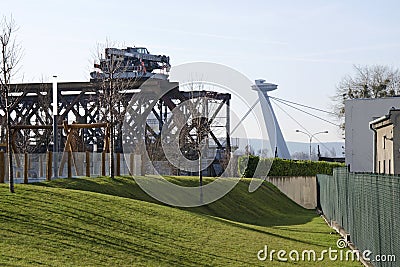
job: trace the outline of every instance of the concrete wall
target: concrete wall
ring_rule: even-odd
[[[152,162],[146,162],[144,168],[144,173],[142,173],[142,175],[146,174],[151,175],[172,175],[172,169],[168,161],[154,161]]]
[[[389,110],[393,107],[400,108],[400,97],[386,97],[388,98],[368,99],[354,99],[345,101],[345,150],[346,164],[350,166],[350,171],[355,172],[373,172],[374,158],[373,154],[374,146],[374,136],[373,132],[369,127],[369,123],[375,119],[388,114]]]
[[[307,177],[268,177],[268,181],[275,185],[278,189],[295,202],[301,206],[308,209],[314,209],[317,205],[317,184],[315,176],[311,176]]]

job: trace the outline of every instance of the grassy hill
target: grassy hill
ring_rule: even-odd
[[[305,210],[288,199],[272,185],[266,182],[254,193],[248,193],[247,189],[249,181],[244,179],[227,195],[220,200],[204,207],[180,209],[163,205],[152,199],[143,192],[132,179],[122,177],[113,180],[106,178],[62,179],[35,185],[16,185],[16,194],[7,193],[7,185],[0,185],[0,266],[195,266],[290,266],[295,263],[258,261],[256,253],[266,245],[271,249],[299,250],[310,249],[321,251],[330,247],[335,247],[338,236],[330,234],[331,231],[313,211]],[[197,179],[189,177],[183,178],[171,178],[174,182],[187,185],[197,185]],[[321,262],[304,262],[298,261],[296,266],[321,266]],[[339,266],[359,266],[359,264],[342,262]],[[325,266],[338,266],[337,263],[326,261]]]

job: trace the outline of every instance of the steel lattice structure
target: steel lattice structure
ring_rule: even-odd
[[[209,133],[211,142],[220,155],[216,163],[221,165],[222,154],[228,155],[231,150],[230,143],[229,103],[231,94],[208,91],[201,91],[185,92],[179,90],[179,84],[165,80],[148,79],[144,85],[145,80],[135,80],[129,84],[129,88],[125,88],[113,107],[116,113],[122,116],[129,104],[139,109],[143,107],[139,98],[136,103],[132,103],[133,96],[138,93],[139,88],[143,85],[142,91],[147,90],[149,95],[160,90],[166,92],[157,102],[151,110],[151,114],[146,118],[145,129],[140,129],[140,122],[135,122],[137,127],[130,127],[132,131],[144,131],[147,152],[155,154],[154,149],[161,149],[159,145],[161,132],[172,110],[181,103],[191,98],[207,97],[207,107],[212,104],[215,108],[210,112],[211,122],[217,118],[221,124],[212,126]],[[18,145],[14,148],[15,152],[43,152],[47,150],[52,150],[53,142],[53,129],[49,126],[53,124],[52,105],[52,83],[25,83],[12,85],[11,93],[9,97],[12,104],[10,116],[14,127],[13,135]],[[91,124],[108,122],[103,112],[100,98],[101,86],[99,82],[92,81],[90,82],[72,82],[58,83],[58,120],[59,147],[63,149],[66,139],[66,135],[60,126],[66,121],[81,124]],[[101,152],[104,146],[104,139],[107,129],[103,128],[83,128],[76,133],[75,147],[76,151],[94,151]],[[123,152],[122,127],[122,120],[118,119],[115,126],[115,152]],[[0,133],[1,142],[5,143],[4,113],[0,110],[2,127]],[[211,166],[210,175],[218,175],[221,170]],[[31,127],[18,127],[19,126],[33,126]],[[162,153],[157,154],[162,158]]]

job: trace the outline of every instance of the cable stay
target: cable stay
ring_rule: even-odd
[[[325,110],[298,103],[292,101],[286,100],[276,97],[268,96],[269,99],[281,110],[299,126],[303,130],[311,135],[311,132],[309,131],[299,122],[292,116],[282,107],[278,103],[278,102],[282,104],[304,113],[308,115],[338,127],[340,127],[340,125],[309,112],[302,109],[297,106],[321,112],[331,115],[335,115],[335,113]],[[249,109],[236,125],[230,133],[231,136],[252,111],[255,107],[260,101],[258,98],[257,100]],[[316,137],[313,138],[322,145],[325,149],[330,150],[327,146]]]
[[[272,100],[273,103],[281,110],[290,118],[301,128],[309,134],[311,135],[312,133],[309,131],[299,122],[279,105],[275,102],[277,101]],[[314,139],[315,139],[324,147],[329,151],[329,148],[321,141],[315,136],[314,135]]]
[[[275,99],[273,100],[281,101],[296,105],[310,109],[326,113],[331,115],[335,115],[335,113],[328,111],[313,107],[298,103],[292,101],[286,100],[280,98],[269,96],[270,99]]]
[[[260,101],[260,99],[257,99],[256,101],[250,108],[242,118],[233,129],[230,133],[230,135],[232,135],[240,125],[250,113]]]
[[[287,103],[286,103],[283,101],[276,99],[271,98],[272,101],[273,99],[275,104],[277,103],[274,101],[277,101],[292,108],[302,112],[311,116],[319,119],[335,126],[340,127],[340,125],[334,123],[328,120],[311,113],[303,110]]]

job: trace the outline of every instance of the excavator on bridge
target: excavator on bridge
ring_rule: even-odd
[[[152,78],[166,80],[171,66],[169,56],[161,55],[156,55],[150,54],[146,47],[127,47],[126,49],[110,48],[106,48],[104,58],[102,57],[99,63],[95,63],[94,66],[95,70],[90,73],[91,77],[91,80],[96,80],[108,78],[112,76],[117,79]]]

